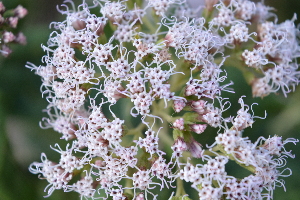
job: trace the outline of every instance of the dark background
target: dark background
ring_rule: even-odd
[[[48,181],[38,179],[37,175],[31,174],[28,170],[28,166],[34,161],[40,161],[40,156],[41,152],[45,152],[51,160],[59,159],[57,153],[53,152],[49,147],[57,142],[64,142],[59,140],[60,135],[49,129],[44,130],[39,127],[39,122],[45,114],[41,112],[47,105],[46,100],[41,98],[40,88],[41,82],[39,77],[25,67],[26,62],[28,61],[38,65],[42,64],[41,59],[44,54],[41,48],[41,43],[46,44],[48,38],[51,31],[49,27],[50,22],[55,21],[60,21],[64,19],[56,10],[56,5],[61,4],[63,0],[5,0],[3,2],[6,8],[14,8],[19,4],[28,9],[28,15],[18,23],[18,27],[27,37],[27,46],[12,46],[13,53],[7,58],[0,57],[0,200],[13,200],[17,199],[28,200],[34,200],[43,199],[43,195],[47,195],[43,191]],[[300,88],[298,87],[294,93],[289,94],[287,99],[280,95],[271,94],[263,99],[257,98],[251,98],[251,92],[250,88],[241,77],[241,74],[237,71],[229,68],[228,73],[230,77],[235,83],[234,88],[237,94],[230,96],[235,103],[241,95],[246,95],[245,103],[250,104],[253,102],[259,103],[259,106],[254,106],[256,116],[263,116],[265,109],[268,114],[267,119],[263,120],[257,119],[252,129],[247,129],[245,134],[254,140],[262,135],[266,137],[276,134],[285,138],[293,137],[299,139],[300,121]],[[298,200],[300,195],[298,182],[300,177],[300,145],[295,146],[293,145],[287,145],[287,149],[292,149],[296,155],[296,159],[288,159],[288,166],[293,172],[292,177],[284,178],[287,191],[286,193],[282,187],[275,190],[274,199]],[[300,10],[300,1],[295,0],[283,1],[266,0],[265,4],[275,7],[279,22],[292,18],[294,13]],[[47,199],[51,200],[72,199],[79,199],[77,194],[73,193],[64,193],[61,191],[56,191]],[[240,173],[232,167],[228,173]],[[238,109],[238,103],[233,105]]]

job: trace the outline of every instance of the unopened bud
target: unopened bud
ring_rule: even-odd
[[[11,32],[9,32],[5,31],[2,37],[3,42],[5,43],[9,43],[15,40],[15,37],[13,33]]]
[[[137,195],[135,199],[136,200],[144,200],[145,198],[144,199],[144,195],[145,194],[141,193]]]
[[[95,163],[96,166],[98,167],[102,167],[106,164],[101,160],[96,160]]]
[[[21,32],[19,32],[16,36],[15,41],[20,44],[22,45],[26,45],[27,41],[25,35]]]
[[[75,28],[73,29],[79,30],[84,29],[86,27],[86,23],[82,20],[77,19],[77,20],[72,23],[72,26]]]
[[[198,134],[200,134],[204,132],[207,127],[207,124],[193,124],[189,127],[191,127],[192,131]]]
[[[184,130],[184,119],[182,118],[178,119],[176,119],[173,124],[173,127],[179,129],[180,130]]]
[[[206,101],[202,100],[197,100],[199,101],[193,101],[191,104],[192,109],[199,114],[204,114],[205,112],[206,105]]]
[[[18,6],[14,9],[14,15],[19,18],[22,18],[26,16],[28,12],[27,9],[26,9],[20,5]]]
[[[2,2],[1,0],[0,3],[0,13],[4,13],[5,11],[5,7]]]
[[[192,155],[193,157],[197,158],[201,158],[203,155],[203,150],[201,146],[202,146],[201,144],[197,142],[193,137],[192,140],[186,145],[188,145],[188,149]]]
[[[17,27],[18,22],[18,18],[16,17],[9,17],[8,19],[8,23],[10,27],[15,28]]]
[[[179,100],[175,100],[174,103],[174,108],[175,112],[179,112],[184,108],[186,104],[184,100],[180,99]]]
[[[193,85],[189,85],[186,87],[185,94],[186,96],[190,96],[195,94],[196,92],[195,87]]]
[[[1,53],[4,57],[8,57],[12,52],[12,51],[8,46],[4,45],[2,45],[2,48]]]

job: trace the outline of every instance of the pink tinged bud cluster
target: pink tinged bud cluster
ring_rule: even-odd
[[[23,45],[27,44],[26,43],[26,38],[22,32],[16,33],[14,33],[13,29],[16,29],[18,24],[19,19],[24,18],[27,14],[27,10],[23,7],[20,5],[15,8],[16,9],[8,10],[6,9],[2,2],[0,2],[0,27],[2,31],[1,30],[0,39],[0,53],[5,57],[9,56],[12,52],[12,51],[9,46],[10,44],[15,43]]]
[[[20,5],[19,5],[14,9],[14,13],[16,17],[20,18],[24,18],[27,14],[28,13],[27,10],[28,9],[26,9]]]
[[[192,124],[191,127],[192,131],[198,134],[200,134],[204,132],[207,126],[207,124]]]
[[[186,105],[185,101],[181,99],[177,100],[174,100],[174,108],[175,112],[180,112],[182,109],[183,111],[183,109]]]
[[[2,38],[3,42],[5,43],[9,43],[15,40],[15,37],[13,33],[11,32],[4,32]]]
[[[184,130],[184,119],[182,118],[175,120],[173,124],[173,127],[179,129],[180,130]]]
[[[276,185],[284,186],[280,169],[284,166],[287,157],[293,157],[290,151],[285,150],[285,144],[299,142],[295,139],[284,140],[278,136],[267,138],[261,137],[253,144],[248,138],[243,136],[243,130],[253,126],[255,118],[265,119],[254,115],[252,108],[244,103],[245,96],[241,97],[238,102],[241,106],[236,116],[224,117],[231,104],[230,100],[222,96],[224,92],[234,92],[223,65],[230,57],[226,55],[227,51],[254,42],[253,50],[246,49],[239,54],[246,67],[256,68],[263,75],[252,80],[253,96],[265,96],[272,92],[282,91],[286,96],[299,82],[298,66],[295,61],[298,55],[297,34],[292,20],[278,25],[272,22],[267,22],[271,9],[260,3],[255,3],[245,0],[206,1],[206,7],[193,9],[180,0],[148,0],[141,6],[137,1],[132,10],[129,1],[122,0],[114,1],[103,0],[95,1],[90,5],[84,2],[76,8],[73,2],[68,0],[58,10],[67,17],[65,21],[52,23],[55,30],[43,48],[46,54],[43,58],[44,66],[36,66],[28,62],[27,67],[33,70],[41,77],[43,94],[49,104],[46,110],[48,117],[43,119],[42,128],[52,128],[61,134],[61,138],[70,143],[63,151],[58,145],[53,149],[61,155],[58,163],[48,160],[44,152],[41,157],[42,163],[35,162],[30,165],[30,171],[46,179],[49,183],[46,189],[49,197],[55,189],[62,189],[67,192],[75,191],[83,198],[95,198],[100,194],[104,200],[110,198],[117,200],[129,198],[125,190],[132,191],[132,199],[140,200],[147,199],[149,195],[157,199],[154,188],[170,188],[180,181],[189,182],[199,195],[199,199],[256,199],[271,198]],[[240,180],[227,174],[224,166],[232,159],[253,174]],[[196,139],[206,133],[208,129],[218,129],[214,144],[202,144]],[[16,40],[22,42],[22,35],[15,36],[7,32],[3,37],[4,43]],[[210,20],[199,15],[201,9],[212,14]],[[21,18],[27,12],[19,6],[15,12]],[[250,21],[256,21],[258,25],[256,32],[248,33],[256,28],[250,27]],[[141,123],[134,128],[129,120],[135,118]],[[168,126],[173,130],[174,142],[169,136]],[[112,112],[117,107],[121,112]],[[175,17],[179,13],[184,14],[179,17]]]

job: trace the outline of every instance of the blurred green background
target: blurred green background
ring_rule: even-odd
[[[41,48],[41,43],[46,44],[48,38],[51,31],[49,27],[50,22],[63,20],[63,17],[56,10],[56,5],[61,4],[63,0],[4,0],[3,2],[6,8],[14,8],[19,4],[28,9],[28,15],[23,19],[19,21],[18,29],[22,31],[27,37],[27,46],[11,46],[14,52],[7,58],[0,57],[0,178],[0,200],[13,200],[17,199],[28,200],[37,200],[42,199],[46,195],[43,191],[48,181],[38,179],[37,175],[30,174],[27,167],[34,161],[40,161],[40,156],[41,152],[45,152],[51,160],[57,160],[58,156],[56,152],[52,151],[49,147],[57,142],[64,142],[59,140],[60,135],[50,129],[44,130],[39,127],[39,122],[45,115],[42,111],[47,105],[46,100],[42,98],[40,91],[41,82],[39,77],[25,67],[26,62],[28,61],[38,65],[42,64],[41,59],[44,54]],[[237,99],[242,95],[246,95],[245,103],[250,104],[253,102],[259,103],[259,106],[254,106],[255,116],[264,116],[264,109],[268,114],[267,119],[263,120],[257,119],[252,129],[246,129],[245,134],[254,140],[261,135],[266,137],[276,134],[285,138],[293,137],[299,139],[300,127],[300,87],[297,88],[296,92],[289,94],[287,99],[280,95],[270,95],[264,99],[256,98],[251,98],[251,91],[238,71],[228,68],[229,79],[232,79],[235,83],[234,88],[237,94],[233,95],[229,95],[234,105],[238,109]],[[282,187],[275,190],[274,199],[298,200],[300,195],[299,187],[300,169],[300,143],[296,146],[292,145],[288,145],[288,149],[292,149],[296,155],[296,159],[288,159],[288,167],[292,169],[293,173],[292,177],[284,178],[287,191],[286,193]],[[300,1],[296,0],[282,1],[265,0],[265,4],[275,7],[278,15],[279,22],[292,18],[294,13],[300,12]],[[61,191],[56,191],[47,199],[51,200],[72,199],[79,199],[77,194],[73,193],[64,193]],[[234,169],[229,169],[229,173],[239,173]]]

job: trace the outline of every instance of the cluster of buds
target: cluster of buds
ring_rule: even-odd
[[[61,155],[60,160],[56,162],[49,160],[43,152],[41,157],[42,162],[33,162],[29,168],[32,173],[39,174],[50,183],[46,188],[49,197],[54,190],[61,189],[67,192],[75,191],[83,198],[96,198],[120,200],[128,200],[157,199],[156,189],[171,188],[176,184],[177,191],[175,196],[171,194],[170,199],[190,199],[184,190],[184,184],[188,182],[198,195],[200,200],[235,199],[272,199],[275,187],[284,185],[282,171],[288,157],[295,156],[285,149],[285,144],[299,142],[292,138],[283,140],[279,135],[267,138],[261,137],[254,143],[242,134],[244,130],[253,126],[256,118],[266,118],[255,116],[251,107],[244,103],[245,95],[239,99],[240,109],[235,116],[226,116],[226,110],[230,109],[233,102],[223,96],[225,92],[235,92],[231,87],[234,83],[227,79],[227,73],[224,68],[225,62],[235,63],[239,69],[244,66],[246,79],[252,84],[254,96],[264,96],[281,89],[286,96],[299,82],[300,75],[296,61],[299,52],[298,31],[291,20],[280,24],[267,21],[269,17],[274,15],[270,8],[260,3],[254,3],[248,0],[236,0],[206,1],[206,6],[192,8],[183,0],[148,0],[144,2],[131,0],[98,0],[89,5],[85,1],[76,8],[72,0],[67,0],[58,10],[67,17],[65,21],[52,23],[55,30],[43,48],[46,54],[43,58],[44,65],[36,66],[29,62],[27,66],[42,78],[43,95],[49,103],[46,109],[48,116],[43,119],[42,128],[52,128],[61,134],[61,138],[69,142],[64,151],[58,144],[51,148]],[[249,176],[239,179],[227,174],[225,166],[230,159],[251,172]],[[196,139],[199,134],[206,134],[207,127],[216,132],[215,142],[211,144],[202,144]]]
[[[9,44],[14,43],[24,45],[26,44],[26,38],[22,32],[15,34],[9,30],[11,30],[17,28],[17,25],[19,20],[27,15],[27,10],[20,5],[18,6],[14,9],[7,10],[4,6],[1,0],[0,2],[0,45],[1,49],[0,50],[1,54],[5,57],[7,57],[12,51],[8,46]]]

